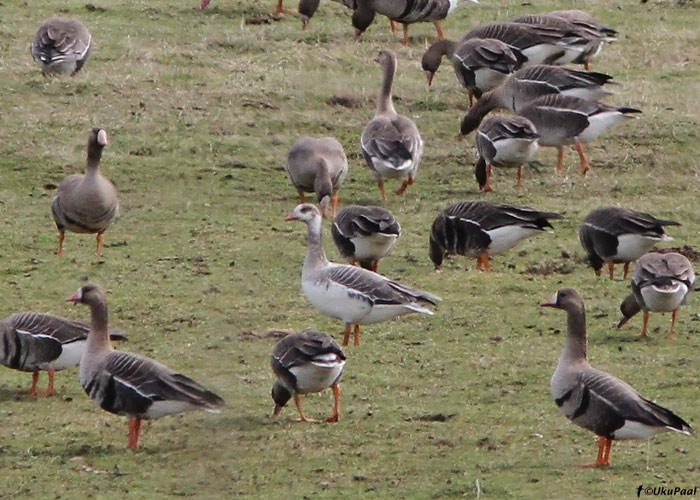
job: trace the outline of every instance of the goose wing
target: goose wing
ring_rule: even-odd
[[[303,365],[319,359],[336,359],[345,360],[346,356],[338,344],[327,333],[315,331],[308,331],[296,334],[290,334],[279,342],[275,347],[272,354],[273,368],[276,371],[275,363],[287,370],[296,366]]]

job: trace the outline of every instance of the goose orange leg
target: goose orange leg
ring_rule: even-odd
[[[399,188],[396,192],[397,195],[401,195],[405,192],[408,187],[414,183],[414,178],[410,176],[405,180],[404,180]]]
[[[517,177],[517,181],[515,187],[518,191],[522,190],[523,184],[524,170],[524,166],[520,166],[518,172]]]
[[[598,441],[598,453],[595,462],[590,463],[582,465],[582,467],[601,467],[609,465],[609,459],[612,443],[612,439],[599,436]]]
[[[335,218],[337,214],[338,198],[338,193],[336,192],[331,196],[332,204],[332,210],[333,218]]]
[[[672,312],[672,314],[671,327],[668,333],[667,338],[675,338],[674,328],[676,320],[677,320],[678,313],[678,309],[677,309]]]
[[[469,106],[472,107],[474,102],[474,92],[470,89],[468,89],[469,101]]]
[[[492,192],[493,190],[491,185],[490,184],[492,164],[487,164],[486,169],[486,180],[484,185],[481,189],[480,187],[480,192]]]
[[[612,262],[609,262],[608,265],[609,276],[610,280],[614,280],[614,265],[616,265]]]
[[[382,196],[383,200],[388,200],[388,198],[384,188],[384,182],[381,178],[377,181],[378,187]]]
[[[575,144],[575,148],[579,155],[581,164],[581,174],[585,176],[590,169],[590,165],[586,157],[581,144],[578,140]]]
[[[398,27],[396,22],[395,21],[390,19],[390,26],[392,33],[394,33],[398,31]]]
[[[564,169],[563,168],[563,158],[564,156],[563,147],[559,146],[560,147],[557,147],[558,152],[557,159],[557,163],[556,170],[557,174],[562,174]]]
[[[63,231],[59,231],[58,242],[58,247],[57,256],[61,257],[65,254],[63,249],[65,237],[65,232]]]
[[[585,61],[583,65],[585,70],[586,71],[590,71],[590,63],[587,61]]]
[[[483,253],[478,257],[477,262],[476,268],[477,270],[488,271],[492,271],[492,269],[490,265],[489,258],[487,253]]]
[[[39,375],[39,371],[34,371],[32,374],[32,385],[29,390],[27,394],[34,396],[38,396],[37,386],[40,374]]]
[[[361,325],[357,324],[354,327],[354,346],[359,346],[360,344],[360,326]]]
[[[626,279],[629,271],[630,264],[631,263],[627,262],[624,264],[623,271],[623,280]]]
[[[334,404],[332,414],[324,420],[325,422],[334,423],[338,422],[339,418],[340,404],[340,389],[339,385],[333,385],[332,389],[334,397]]]
[[[300,421],[305,422],[314,422],[314,420],[307,417],[306,417],[301,408],[300,396],[296,393],[293,397],[296,406],[300,416]]]
[[[56,393],[57,392],[55,389],[54,385],[55,373],[55,369],[51,367],[47,370],[49,381],[46,393],[44,394],[37,394],[38,396],[47,397],[52,395]]]
[[[640,337],[646,337],[647,335],[648,328],[649,312],[644,310],[643,315],[643,326],[642,331],[640,335]]]
[[[129,418],[129,435],[127,448],[134,450],[138,447],[140,436],[141,422],[141,418],[135,417],[137,418]]]
[[[308,203],[307,202],[305,195],[302,191],[298,191],[300,202],[302,204]]]
[[[290,13],[295,13],[298,11],[295,9],[284,9],[284,0],[278,0],[277,7],[276,7],[274,12],[275,14]]]
[[[96,253],[99,257],[100,256],[102,255],[103,243],[103,237],[104,239],[103,233],[98,233],[96,237],[97,244]]]
[[[440,21],[435,21],[434,24],[436,28],[437,32],[438,40],[444,40],[445,38],[444,32]]]
[[[342,346],[348,346],[350,337],[352,330],[352,325],[350,324],[346,324],[344,332],[344,336],[342,344]]]
[[[402,42],[403,46],[407,46],[409,41],[408,32],[408,24],[403,24],[403,38]]]
[[[372,262],[371,269],[372,271],[376,273],[378,272],[378,266],[379,260],[375,260]]]

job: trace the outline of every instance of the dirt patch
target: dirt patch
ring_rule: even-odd
[[[525,274],[529,274],[546,276],[554,274],[569,274],[573,272],[573,265],[569,262],[545,262],[529,266],[524,272]]]
[[[326,105],[334,106],[338,106],[343,107],[347,109],[358,109],[364,105],[364,100],[349,96],[332,96],[325,101]]]
[[[696,262],[700,261],[700,251],[695,250],[692,246],[688,245],[684,245],[681,247],[677,247],[665,248],[659,249],[655,248],[654,251],[660,253],[666,253],[675,252],[680,254],[684,256],[692,262]]]

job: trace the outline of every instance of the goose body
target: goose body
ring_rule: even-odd
[[[440,301],[439,297],[392,280],[368,270],[350,265],[330,263],[323,252],[321,229],[321,217],[317,207],[307,204],[301,204],[285,220],[300,220],[308,225],[307,250],[302,271],[301,285],[302,291],[315,308],[324,314],[341,320],[345,325],[343,346],[348,344],[352,326],[355,325],[355,345],[359,345],[359,325],[381,322],[413,312],[432,315],[433,313],[422,305],[428,303],[434,304]]]
[[[138,447],[142,419],[155,419],[172,414],[199,409],[209,412],[217,413],[226,405],[221,398],[193,380],[150,358],[136,354],[113,350],[107,334],[108,322],[107,304],[104,290],[96,285],[90,284],[82,287],[67,300],[88,305],[91,311],[91,327],[86,349],[80,364],[80,382],[89,397],[103,409],[111,413],[129,417],[129,448],[134,449]]]
[[[335,219],[332,226],[332,237],[341,255],[353,265],[356,261],[364,268],[376,272],[379,260],[390,252],[401,233],[401,228],[397,220],[388,210],[374,206],[360,206],[352,205],[342,210]]]
[[[30,46],[31,53],[34,60],[41,69],[44,76],[74,76],[84,66],[90,55],[92,44],[92,39],[91,35],[85,26],[77,20],[59,17],[53,17],[41,23]]]
[[[636,260],[649,251],[655,244],[673,239],[666,234],[665,226],[680,225],[677,221],[659,219],[650,214],[636,211],[625,207],[604,206],[591,211],[584,220],[579,229],[579,239],[588,256],[589,261],[597,275],[601,275],[603,264],[608,265],[610,279],[614,279],[614,264],[619,263],[624,263],[624,271],[623,280],[627,277],[630,263]]]
[[[278,415],[289,400],[293,397],[302,421],[309,421],[302,411],[299,396],[301,394],[320,392],[329,388],[333,390],[335,401],[333,412],[325,421],[330,422],[337,422],[340,408],[340,391],[339,384],[346,361],[346,355],[330,335],[324,332],[310,330],[305,332],[289,334],[276,344],[271,357],[271,367],[277,378],[272,388],[272,397],[275,402],[274,415]]]
[[[566,310],[568,318],[568,331],[564,349],[550,382],[550,393],[563,414],[575,424],[599,435],[597,460],[588,466],[599,467],[610,465],[610,452],[613,440],[646,439],[659,432],[672,431],[691,436],[693,431],[689,424],[669,410],[643,397],[633,387],[608,373],[591,367],[586,358],[587,344],[585,309],[581,296],[574,289],[562,289],[540,305]]]
[[[489,257],[509,250],[522,240],[551,228],[550,219],[562,219],[561,215],[549,212],[542,212],[526,207],[493,203],[481,200],[454,203],[450,205],[437,216],[432,225],[429,246],[429,255],[437,270],[441,269],[445,255],[461,255],[478,258],[476,269],[491,270]]]

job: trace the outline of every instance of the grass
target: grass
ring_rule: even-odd
[[[642,117],[611,132],[587,148],[594,171],[586,179],[579,177],[576,154],[566,152],[567,175],[554,176],[554,151],[539,152],[540,167],[526,171],[524,192],[515,192],[512,171],[496,171],[491,199],[565,213],[552,235],[542,235],[493,260],[495,273],[477,273],[471,260],[455,258],[435,275],[426,253],[429,228],[434,216],[451,201],[479,198],[473,176],[474,140],[454,141],[467,99],[446,65],[428,89],[419,62],[426,41],[436,36],[430,24],[411,27],[412,45],[402,48],[384,20],[375,23],[358,43],[353,40],[348,11],[335,2],[323,2],[306,32],[293,15],[268,25],[246,25],[243,19],[271,11],[274,0],[216,0],[203,12],[196,1],[101,2],[88,11],[83,0],[48,1],[38,5],[0,3],[3,49],[0,55],[0,219],[0,285],[4,314],[34,309],[86,320],[85,308],[69,308],[63,300],[88,280],[108,287],[112,325],[130,334],[122,348],[152,356],[208,385],[229,402],[220,416],[195,413],[166,418],[145,426],[141,451],[126,451],[126,420],[103,412],[86,397],[72,369],[57,376],[58,397],[39,400],[15,394],[29,385],[29,374],[1,371],[0,498],[453,498],[597,498],[610,495],[633,496],[640,484],[691,487],[699,483],[700,452],[694,440],[666,433],[647,442],[616,442],[609,470],[581,470],[576,465],[594,459],[596,437],[563,419],[547,391],[562,345],[566,321],[562,312],[542,310],[536,305],[561,287],[578,288],[588,304],[591,363],[611,371],[697,426],[699,316],[696,300],[681,311],[675,342],[663,338],[670,318],[652,314],[650,339],[636,342],[640,319],[620,331],[613,329],[628,283],[596,278],[585,262],[576,234],[587,211],[606,203],[626,205],[684,223],[671,231],[677,243],[700,247],[698,109],[700,53],[697,31],[689,21],[700,14],[694,1],[682,7],[668,0],[575,3],[620,31],[620,42],[607,47],[592,69],[613,74],[620,84],[611,102],[643,109]],[[405,229],[394,253],[382,263],[382,272],[444,297],[435,317],[412,317],[364,328],[362,347],[349,348],[340,424],[301,425],[290,407],[273,421],[268,357],[276,339],[268,331],[315,328],[338,334],[342,325],[315,312],[298,290],[306,228],[282,221],[297,199],[283,169],[287,149],[300,135],[334,135],[344,144],[352,169],[341,194],[341,203],[378,204],[378,191],[360,157],[359,134],[373,114],[381,71],[371,58],[387,46],[399,54],[396,109],[415,118],[427,146],[417,181],[402,198],[392,196],[387,204]],[[55,257],[56,233],[48,211],[53,189],[65,175],[83,170],[87,131],[95,125],[106,128],[111,141],[103,156],[103,172],[118,185],[123,217],[106,232],[104,258],[95,258],[93,237],[67,234],[65,259]],[[92,30],[96,45],[93,58],[75,79],[43,80],[26,49],[39,21],[57,13],[79,18]],[[508,0],[461,6],[444,24],[453,40],[481,22],[575,6],[563,0],[530,4]],[[304,397],[306,413],[320,417],[330,411],[330,394]],[[326,223],[326,251],[337,261]]]

